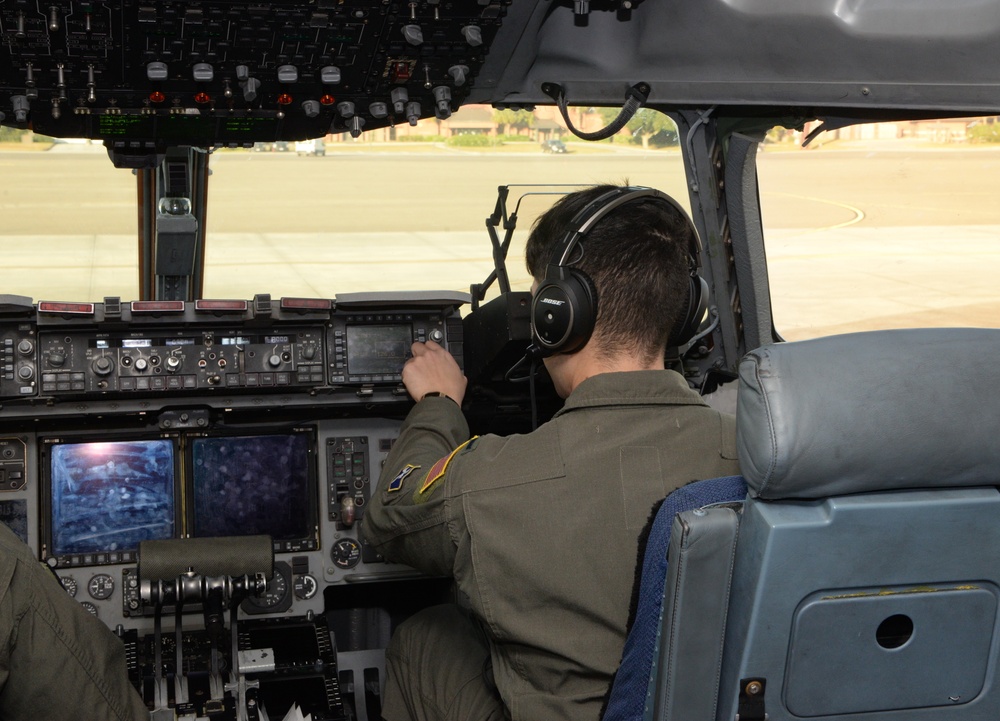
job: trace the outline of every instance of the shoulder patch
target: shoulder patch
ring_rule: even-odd
[[[457,447],[448,455],[438,460],[431,468],[425,476],[418,494],[422,495],[427,491],[439,480],[443,478],[452,459],[469,444],[476,440],[479,436],[475,436]]]
[[[415,470],[419,469],[420,465],[407,464],[389,483],[386,488],[386,493],[398,492],[402,487],[403,481]]]

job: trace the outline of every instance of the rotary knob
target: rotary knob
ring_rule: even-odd
[[[181,359],[175,356],[168,356],[165,362],[166,367],[169,372],[174,372],[178,370],[182,364]]]
[[[18,375],[19,379],[23,381],[27,381],[31,379],[34,375],[34,371],[31,366],[23,365],[18,370]]]
[[[296,577],[293,586],[293,590],[296,597],[301,600],[308,600],[314,597],[318,590],[318,583],[312,575],[306,574]]]
[[[48,364],[52,367],[62,367],[66,360],[66,356],[64,353],[55,351],[49,353],[48,358]]]
[[[134,365],[135,370],[141,372],[147,370],[148,366],[148,361],[144,358],[139,358],[135,360]]]
[[[105,356],[101,356],[93,361],[92,366],[93,371],[98,375],[103,376],[109,375],[114,369],[114,361],[109,357]]]
[[[31,341],[27,339],[23,339],[18,343],[17,348],[18,352],[23,355],[27,355],[31,354],[34,349],[34,345]]]
[[[282,361],[280,356],[277,354],[273,354],[269,356],[267,361],[268,365],[273,368],[276,368],[280,366]]]

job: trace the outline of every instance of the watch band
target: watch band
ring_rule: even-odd
[[[446,398],[457,404],[455,400],[446,394],[442,392],[438,391],[431,391],[423,395],[420,400],[423,400],[429,397],[441,397]]]

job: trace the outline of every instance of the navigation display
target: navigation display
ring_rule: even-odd
[[[140,541],[168,539],[174,536],[174,517],[175,444],[170,438],[105,442],[60,443],[51,446],[49,467],[51,524],[51,553],[56,556],[136,550]]]
[[[411,325],[349,326],[346,330],[349,371],[352,375],[388,374],[397,375],[401,374],[403,366],[409,355],[409,350],[413,341]]]
[[[217,537],[268,534],[276,541],[292,541],[313,536],[316,504],[311,501],[311,441],[308,433],[193,438],[191,442],[191,455],[193,498],[192,535],[196,537]]]

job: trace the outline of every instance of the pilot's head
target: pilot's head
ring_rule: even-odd
[[[606,359],[627,354],[647,364],[661,363],[670,332],[686,309],[689,289],[689,250],[693,245],[694,229],[685,214],[661,197],[630,194],[631,199],[609,211],[586,230],[573,245],[565,265],[583,274],[583,282],[592,282],[597,308],[593,334],[557,353],[574,353],[586,346]],[[580,212],[603,197],[613,200],[625,193],[620,186],[600,185],[564,196],[534,224],[526,246],[526,266],[535,281],[532,291],[543,290],[553,275],[550,265],[557,264],[562,250],[567,247],[567,233],[580,226]]]

